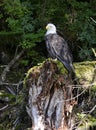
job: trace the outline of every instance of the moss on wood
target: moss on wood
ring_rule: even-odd
[[[89,111],[94,107],[96,100],[96,95],[95,97],[96,93],[96,71],[95,64],[96,66],[96,61],[88,61],[84,62],[74,63],[75,70],[76,72],[76,76],[79,81],[79,84],[76,86],[80,89],[79,90],[78,92],[80,93],[85,89],[84,93],[82,93],[82,95],[78,97],[79,101],[78,99],[78,103],[76,107],[75,109],[74,107],[74,110],[75,114],[79,113],[79,115],[82,114],[82,111],[86,111],[85,112],[89,110]],[[48,61],[49,61],[58,65],[57,66],[59,72],[56,76],[60,75],[58,74],[62,74],[67,75],[68,74],[62,63],[61,63],[58,61],[54,61],[51,59],[47,59],[47,60],[37,66],[33,66],[35,67],[29,69],[24,80],[24,85],[30,77],[31,75],[32,77],[32,73],[36,73],[36,75],[40,74],[40,68],[44,67],[44,64]],[[96,112],[94,111],[92,111],[92,113],[88,115],[86,113],[85,118],[88,116],[89,120],[86,121],[86,122],[88,126],[88,127],[93,125],[96,120],[95,121],[96,116]],[[80,128],[85,128],[85,124],[83,121],[82,124],[81,123]],[[81,120],[77,115],[78,121],[80,121]],[[84,104],[82,107],[82,103],[84,102]],[[92,122],[93,118],[94,120],[92,124]],[[25,87],[26,89],[26,84]],[[91,115],[92,114],[94,115]]]

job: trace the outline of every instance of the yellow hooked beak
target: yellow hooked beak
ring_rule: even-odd
[[[46,30],[50,29],[49,28],[49,26],[46,26]]]

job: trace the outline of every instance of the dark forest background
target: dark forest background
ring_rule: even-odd
[[[8,53],[12,56],[16,50],[18,46],[19,50],[23,49],[27,49],[26,53],[25,53],[20,62],[24,66],[29,65],[30,61],[32,65],[35,65],[43,60],[44,60],[47,55],[44,38],[45,33],[46,29],[45,30],[46,24],[50,22],[55,24],[57,27],[58,33],[62,35],[68,43],[72,51],[74,59],[74,61],[94,60],[95,58],[94,52],[96,48],[96,1],[94,0],[55,0],[57,1],[51,0],[37,0],[39,1],[33,0],[2,0],[0,2],[0,42],[1,58],[3,53],[6,54]]]
[[[0,130],[10,129],[10,128],[14,127],[14,129],[22,130],[28,126],[23,125],[25,124],[26,120],[19,116],[25,113],[21,113],[20,109],[21,109],[20,105],[22,101],[22,90],[23,88],[22,81],[24,78],[28,69],[39,64],[44,61],[48,58],[48,54],[46,48],[44,36],[46,31],[46,26],[48,23],[52,23],[56,25],[58,33],[67,41],[69,45],[73,55],[74,62],[88,61],[92,61],[96,60],[96,0],[0,0],[0,69],[1,77],[4,76],[3,84],[1,79],[0,82],[0,102],[1,107],[0,109],[4,107],[7,103],[11,105],[8,106],[8,111],[6,111],[3,114],[1,109],[0,126]],[[6,75],[5,71],[3,71],[10,62],[12,63],[9,67],[9,73]],[[21,124],[19,126],[18,124],[21,120]],[[5,84],[8,82],[12,84]],[[19,58],[16,57],[19,55]],[[14,63],[11,62],[13,60]],[[28,122],[28,117],[27,120]]]

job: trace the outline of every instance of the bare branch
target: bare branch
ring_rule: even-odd
[[[91,16],[90,18],[95,24],[96,22]]]
[[[85,119],[88,118],[88,114],[90,114],[95,110],[96,106],[96,104],[90,111],[84,112],[82,113],[85,114],[84,118],[81,120],[75,123],[74,126],[77,126],[73,128],[78,128],[81,124],[85,122],[86,125]]]
[[[17,91],[18,91],[18,87],[24,82],[22,81],[17,82],[19,83],[10,83],[4,82],[0,82],[0,86],[3,86],[1,85],[5,86],[5,87],[11,94],[16,95],[15,91],[11,88],[7,86],[16,86],[17,87]]]
[[[0,111],[2,111],[8,107],[8,104],[2,108],[0,108]]]
[[[14,57],[16,57],[18,50],[20,46],[19,44],[16,49]]]
[[[3,83],[6,79],[6,75],[7,73],[17,60],[21,57],[24,52],[24,50],[22,50],[17,56],[12,59],[3,71],[1,75],[1,80]]]
[[[8,65],[0,65],[1,68],[4,68]]]
[[[90,114],[95,110],[96,106],[96,105],[89,111],[89,115]]]
[[[93,47],[92,50],[94,54],[95,58],[96,56],[96,51]]]
[[[4,85],[11,86],[18,86],[22,84],[24,82],[22,81],[21,81],[17,83],[10,83],[4,82],[0,82],[0,86]]]

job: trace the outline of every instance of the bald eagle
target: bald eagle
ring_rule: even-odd
[[[71,54],[67,43],[62,37],[57,34],[56,27],[54,24],[50,23],[46,26],[47,31],[45,35],[46,45],[48,51],[50,56],[53,58],[55,58],[59,60],[64,65],[68,72],[72,74],[73,73],[75,73],[74,68],[72,62],[73,62],[72,59],[72,54]]]

